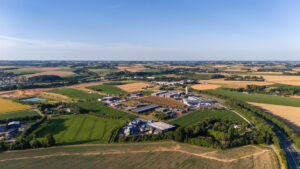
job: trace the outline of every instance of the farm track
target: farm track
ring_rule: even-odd
[[[46,158],[64,156],[88,156],[105,155],[109,155],[130,154],[146,153],[161,152],[179,152],[185,154],[199,157],[204,158],[211,160],[215,160],[220,162],[229,163],[237,161],[241,159],[244,159],[253,157],[261,155],[267,152],[272,151],[270,150],[262,150],[262,151],[251,154],[246,155],[238,158],[231,158],[227,159],[215,157],[210,155],[215,153],[218,151],[214,151],[202,153],[194,153],[187,151],[181,149],[180,145],[175,146],[177,147],[170,148],[158,147],[154,149],[148,150],[134,150],[118,151],[94,152],[74,153],[67,153],[63,152],[51,154],[37,156],[33,156],[13,158],[5,159],[1,159],[0,162],[3,162],[15,160],[38,159],[42,159]]]

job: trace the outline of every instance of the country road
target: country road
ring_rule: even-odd
[[[300,154],[295,147],[287,137],[284,133],[282,133],[279,129],[275,128],[274,131],[279,138],[280,142],[280,144],[281,148],[285,151],[288,164],[289,168],[290,169],[300,169]]]

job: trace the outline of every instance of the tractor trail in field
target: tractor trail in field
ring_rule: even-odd
[[[243,159],[260,155],[269,151],[271,150],[262,150],[262,151],[247,155],[239,157],[240,158],[225,159],[212,156],[215,153],[217,153],[217,151],[208,152],[204,153],[194,153],[186,151],[181,149],[180,145],[177,145],[177,146],[173,148],[169,148],[159,147],[154,149],[148,150],[132,150],[120,151],[100,152],[95,152],[75,153],[63,153],[65,152],[51,154],[38,156],[34,156],[22,157],[6,159],[1,159],[0,162],[4,162],[14,160],[38,159],[41,158],[41,159],[46,158],[62,156],[87,156],[106,155],[110,155],[129,154],[143,153],[158,152],[178,152],[190,155],[217,161],[228,163],[232,162],[237,161],[240,159]]]

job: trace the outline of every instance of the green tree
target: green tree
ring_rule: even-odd
[[[44,144],[47,148],[48,147],[55,145],[55,140],[52,134],[50,133],[48,133],[44,138]]]
[[[174,133],[175,142],[176,141],[183,142],[184,141],[185,133],[184,128],[180,127],[176,129]]]

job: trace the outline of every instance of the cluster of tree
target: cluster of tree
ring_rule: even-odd
[[[49,147],[54,146],[55,144],[55,140],[52,134],[48,133],[43,139],[44,140],[40,141],[33,136],[34,137],[22,138],[18,139],[14,142],[10,143],[0,142],[0,151],[11,150],[20,150],[32,148]]]
[[[285,95],[300,95],[300,88],[290,87],[286,87],[270,88],[269,90],[265,90],[267,89],[267,86],[249,85],[248,85],[244,88],[230,88],[229,90],[233,91],[242,92],[255,93],[264,94],[268,94]]]
[[[53,75],[39,75],[41,76],[36,76],[29,78],[29,81],[32,82],[40,82],[44,83],[49,82],[55,82],[64,80],[64,78],[59,77],[61,76]]]
[[[292,69],[288,68],[261,68],[256,71],[261,72],[281,72],[288,71],[292,71]]]
[[[261,76],[244,76],[234,75],[230,75],[232,76],[228,76],[224,79],[226,80],[235,81],[264,81],[264,78]]]
[[[19,136],[24,139],[29,136],[32,132],[41,126],[41,124],[47,120],[47,116],[43,116],[43,117],[32,124]]]
[[[152,115],[159,120],[165,120],[170,118],[169,115],[166,114],[162,112],[153,112]]]
[[[231,91],[243,92],[254,93],[263,93],[267,92],[264,90],[268,87],[266,86],[250,85],[248,85],[244,88],[230,88]]]
[[[300,72],[293,73],[289,72],[283,72],[283,75],[289,75],[300,76]]]

